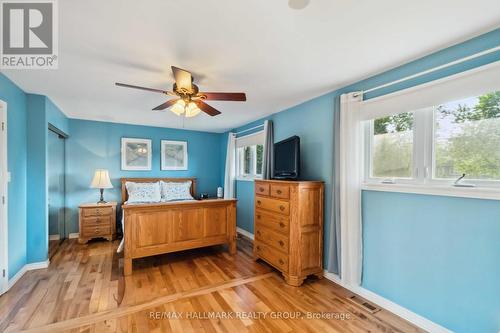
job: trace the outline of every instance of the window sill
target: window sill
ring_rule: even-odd
[[[361,186],[363,190],[376,191],[390,192],[407,193],[429,195],[448,196],[453,197],[474,198],[479,199],[500,200],[500,189],[496,188],[477,187],[471,188],[466,188],[454,187],[451,185],[430,185],[408,184],[394,184],[372,183],[365,183]]]

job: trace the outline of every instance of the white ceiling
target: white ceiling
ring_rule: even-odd
[[[287,0],[200,0],[196,1],[162,0],[135,1],[113,0],[59,0],[59,70],[7,70],[5,74],[26,91],[49,96],[68,117],[219,132],[236,127],[287,108],[345,85],[496,28],[500,22],[500,0],[428,0],[412,1],[390,0],[314,0],[303,10],[289,9]],[[170,70],[171,64],[191,70],[201,91],[243,91],[247,93],[248,102],[210,102],[223,113],[215,118],[203,115],[184,120],[170,112],[152,112],[152,108],[164,102],[167,96],[138,90],[115,87],[114,81],[170,90],[173,80]]]

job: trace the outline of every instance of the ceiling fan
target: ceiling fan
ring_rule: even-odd
[[[132,85],[121,83],[114,83],[118,86],[138,89],[165,94],[165,95],[177,97],[177,98],[169,100],[153,109],[154,110],[163,110],[172,107],[170,110],[179,116],[183,114],[187,117],[194,117],[202,111],[211,116],[215,116],[222,113],[206,103],[205,100],[232,101],[246,101],[246,97],[245,93],[204,92],[199,92],[198,86],[193,83],[193,77],[190,72],[171,65],[175,81],[173,85],[173,91],[169,91]]]

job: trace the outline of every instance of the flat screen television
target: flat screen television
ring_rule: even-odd
[[[294,136],[274,144],[274,179],[290,179],[294,180],[299,178],[300,170],[300,139],[298,136]]]

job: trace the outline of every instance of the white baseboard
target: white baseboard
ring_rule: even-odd
[[[53,235],[49,235],[49,241],[52,240],[60,240],[60,236],[59,234],[55,234]]]
[[[324,277],[333,282],[340,285],[345,288],[388,311],[400,317],[426,331],[436,333],[453,333],[452,331],[441,326],[397,304],[375,293],[360,286],[354,286],[343,283],[338,276],[325,270],[324,273]]]
[[[253,240],[254,240],[254,234],[251,233],[245,230],[238,227],[236,229],[237,233],[239,233]]]
[[[8,282],[8,286],[7,290],[8,290],[15,285],[15,284],[26,272],[30,270],[43,269],[48,267],[50,262],[48,259],[46,261],[27,264],[22,267]]]
[[[68,236],[69,239],[72,239],[79,238],[79,233],[70,233]]]

